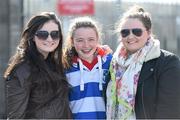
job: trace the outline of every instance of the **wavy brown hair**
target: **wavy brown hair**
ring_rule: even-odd
[[[120,33],[119,32],[122,26],[123,22],[130,18],[135,19],[137,19],[143,23],[141,24],[143,24],[147,31],[151,31],[152,25],[151,19],[151,15],[149,13],[144,10],[144,8],[138,5],[134,5],[130,7],[127,12],[124,13],[122,17],[116,24],[116,32]]]

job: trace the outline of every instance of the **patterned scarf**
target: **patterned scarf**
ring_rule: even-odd
[[[111,76],[111,80],[108,85],[107,90],[107,119],[136,119],[134,110],[135,102],[135,98],[137,87],[138,82],[143,63],[152,59],[156,58],[160,56],[160,45],[159,40],[155,40],[152,38],[147,41],[147,42],[143,48],[134,53],[130,55],[128,55],[128,54],[122,43],[119,45],[115,53],[114,53],[110,68]]]

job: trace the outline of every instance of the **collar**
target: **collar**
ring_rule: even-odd
[[[90,70],[92,70],[94,66],[98,63],[98,58],[97,57],[98,55],[102,57],[107,54],[105,50],[99,47],[98,47],[95,53],[95,57],[96,56],[90,64],[88,61],[82,59],[77,56],[74,56],[72,60],[74,64],[75,63],[78,63],[78,59],[80,59],[81,60],[83,65],[85,66]]]

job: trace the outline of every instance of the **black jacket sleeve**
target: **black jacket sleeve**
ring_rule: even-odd
[[[157,110],[156,113],[155,118],[180,118],[180,63],[179,58],[174,55],[167,55],[169,56],[165,56],[162,60],[162,63],[164,60],[163,67],[162,65],[159,69],[161,70],[160,75],[158,80],[158,84],[159,84],[157,89],[158,93],[157,98],[157,107],[156,105]]]
[[[27,80],[28,76],[26,70],[27,72],[27,70],[21,67],[22,68],[17,69],[7,78],[6,83],[6,89],[7,111],[7,117],[10,118],[24,118],[25,116],[25,112],[27,107],[30,94],[30,88],[28,83],[27,85]]]

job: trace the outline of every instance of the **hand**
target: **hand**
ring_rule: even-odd
[[[104,51],[105,49],[105,52],[109,54],[109,53],[113,53],[113,50],[107,45],[102,45],[100,46]]]

